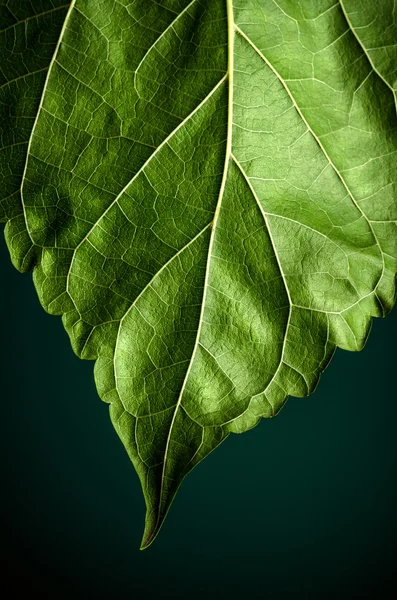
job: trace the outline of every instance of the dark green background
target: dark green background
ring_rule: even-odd
[[[8,578],[15,591],[6,598],[18,597],[18,592],[40,591],[42,598],[186,598],[223,598],[386,599],[394,589],[397,530],[397,438],[397,397],[395,388],[397,316],[395,311],[385,320],[375,320],[367,347],[359,354],[338,351],[314,395],[306,399],[290,399],[280,415],[241,436],[232,436],[192,473],[184,483],[156,543],[143,553],[138,550],[144,519],[144,506],[138,480],[123,448],[108,419],[108,406],[99,400],[93,384],[92,363],[81,361],[74,356],[59,318],[47,316],[37,301],[30,274],[20,275],[12,267],[2,238],[0,256],[2,335],[2,484],[1,503],[4,586]]]

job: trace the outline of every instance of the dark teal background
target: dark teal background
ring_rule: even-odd
[[[2,423],[1,430],[2,488],[1,497],[3,590],[8,578],[14,593],[7,598],[38,591],[41,598],[106,598],[117,600],[131,598],[221,599],[226,598],[370,599],[384,600],[396,592],[397,488],[397,396],[395,388],[397,315],[395,311],[385,320],[376,319],[366,348],[359,354],[338,351],[314,395],[305,399],[290,399],[280,415],[241,436],[232,436],[185,480],[156,543],[143,553],[138,550],[143,527],[144,507],[138,480],[108,417],[108,406],[99,400],[93,384],[92,363],[81,361],[74,356],[59,318],[49,317],[40,306],[29,274],[21,275],[12,268],[4,242],[1,238],[0,261],[2,332]]]

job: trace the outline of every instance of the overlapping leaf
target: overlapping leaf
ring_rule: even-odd
[[[278,412],[289,395],[304,396],[312,391],[336,347],[359,351],[368,333],[371,317],[385,314],[394,304],[397,263],[396,124],[395,100],[397,31],[393,1],[335,0],[91,0],[22,2],[7,0],[0,8],[2,59],[0,89],[0,212],[13,262],[21,271],[34,267],[34,280],[43,307],[52,314],[61,314],[75,351],[81,358],[96,359],[95,376],[100,397],[110,404],[111,418],[140,476],[148,509],[143,547],[154,540],[182,478],[231,432],[242,432]]]

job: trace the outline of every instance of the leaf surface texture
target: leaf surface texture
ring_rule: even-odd
[[[335,0],[93,0],[21,2],[10,0],[0,7],[2,59],[0,73],[0,210],[13,263],[22,272],[34,267],[34,281],[43,308],[62,317],[76,354],[95,361],[95,378],[100,397],[110,404],[110,417],[141,479],[147,507],[143,548],[153,541],[183,477],[232,432],[241,433],[280,411],[288,395],[303,397],[312,392],[336,347],[360,351],[368,334],[371,317],[384,315],[394,306],[397,263],[396,141],[397,33],[393,1]]]

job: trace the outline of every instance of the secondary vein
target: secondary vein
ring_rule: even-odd
[[[26,177],[27,168],[30,154],[31,146],[38,120],[42,109],[47,88],[52,69],[56,61],[56,58],[60,48],[64,34],[67,28],[67,25],[74,7],[76,0],[72,0],[71,2],[63,24],[55,50],[48,68],[47,74],[35,120],[33,126],[29,139],[28,145],[21,186],[21,200],[26,229],[33,246],[35,244],[29,229],[24,200],[24,184]]]
[[[315,140],[337,176],[343,185],[352,201],[355,206],[361,214],[368,224],[375,242],[378,247],[382,261],[382,271],[379,277],[375,290],[376,290],[383,277],[385,269],[385,263],[384,254],[371,223],[366,215],[360,207],[343,177],[327,152],[320,139],[311,127],[302,112],[289,88],[284,80],[272,64],[252,41],[239,26],[235,25],[235,29],[241,36],[253,49],[256,52],[275,75],[283,86],[288,95],[291,100],[293,105],[307,128]]]

